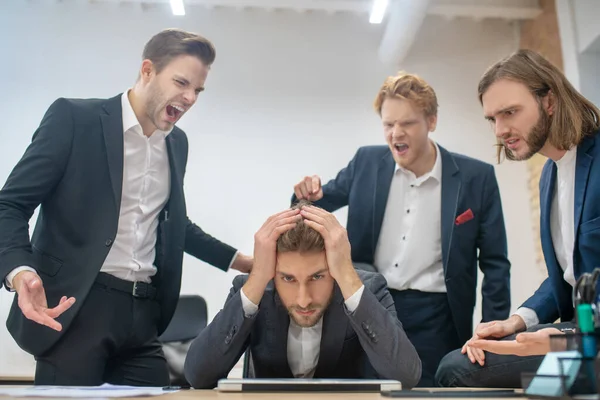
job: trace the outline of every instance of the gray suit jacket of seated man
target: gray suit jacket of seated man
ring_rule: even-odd
[[[314,378],[377,379],[392,379],[401,381],[404,388],[410,388],[416,385],[421,375],[421,361],[397,318],[393,300],[388,290],[385,278],[378,273],[357,271],[365,287],[358,306],[352,313],[347,310],[339,287],[335,284],[331,301],[323,316],[323,323],[319,357]],[[214,388],[219,380],[226,377],[249,346],[251,353],[255,378],[293,378],[287,358],[287,341],[290,318],[271,280],[260,302],[258,312],[249,318],[244,315],[240,291],[247,279],[246,274],[235,277],[224,307],[192,343],[187,355],[185,365],[185,377],[194,388]]]

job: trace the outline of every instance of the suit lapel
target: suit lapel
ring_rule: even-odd
[[[171,183],[169,199],[166,208],[169,210],[174,201],[177,201],[181,198],[183,198],[183,173],[179,164],[180,158],[177,156],[181,153],[179,147],[179,142],[177,139],[176,127],[175,129],[165,138],[168,155],[170,170],[170,179]]]
[[[576,239],[578,236],[578,231],[581,219],[584,200],[590,171],[593,158],[589,153],[594,146],[594,142],[593,138],[586,137],[577,150],[575,178],[574,209],[574,235]]]
[[[540,236],[543,248],[550,250],[544,253],[548,266],[554,268],[558,268],[558,264],[551,236],[551,213],[552,203],[556,181],[556,164],[551,161],[550,168],[550,173],[549,180],[546,184],[542,184],[540,194]]]
[[[156,251],[156,260],[158,268],[158,277],[162,279],[165,268],[169,268],[172,263],[166,261],[173,242],[173,228],[181,226],[180,222],[185,218],[185,213],[178,211],[182,208],[173,205],[181,204],[181,199],[183,199],[182,184],[182,176],[180,170],[177,154],[180,154],[174,129],[165,139],[169,165],[169,172],[170,187],[168,199],[159,216],[159,223],[157,232]],[[178,221],[174,225],[173,220]]]
[[[442,164],[441,201],[441,229],[442,255],[444,272],[446,273],[449,257],[452,234],[454,227],[461,187],[461,183],[458,166],[449,152],[438,145],[440,152]]]
[[[336,283],[332,301],[323,316],[323,323],[318,364],[314,376],[316,378],[324,376],[333,376],[338,367],[338,361],[342,350],[348,323],[348,318],[343,309],[343,297],[339,288]]]
[[[271,352],[273,359],[273,366],[272,370],[277,373],[282,377],[293,377],[289,364],[287,355],[288,337],[288,333],[290,322],[289,315],[287,310],[276,292],[274,298],[275,306],[272,312],[276,315],[267,315],[265,319],[268,326],[266,331],[268,347]]]
[[[117,210],[120,209],[123,175],[124,144],[123,135],[123,123],[121,101],[121,94],[108,100],[103,107],[106,113],[100,116],[106,149],[108,168],[113,191],[114,199]]]
[[[395,167],[395,162],[393,158],[392,153],[388,151],[384,157],[380,160],[377,172],[374,199],[374,205],[373,210],[374,216],[373,221],[372,250],[374,255],[378,241],[384,216]]]
[[[594,146],[595,141],[593,137],[586,137],[578,147],[577,152],[575,176],[574,201],[574,240],[575,238],[574,248],[577,248],[578,244],[579,230],[586,191],[593,157],[590,153]],[[579,266],[575,261],[575,252],[573,255],[573,263],[575,276],[579,276]]]

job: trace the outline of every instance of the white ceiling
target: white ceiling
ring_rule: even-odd
[[[427,15],[435,15],[450,19],[459,18],[467,18],[479,21],[486,19],[503,19],[509,21],[519,21],[536,18],[542,11],[537,0],[389,0],[389,6],[383,22],[384,29],[379,49],[380,61],[386,64],[398,65],[407,54]],[[303,13],[321,12],[330,14],[347,13],[364,14],[367,19],[374,0],[183,0],[186,6],[200,6],[210,8],[232,8],[238,10],[250,10],[257,9],[275,12],[280,11],[287,11]],[[137,3],[144,7],[161,4],[168,4],[170,0],[86,0],[93,3],[107,2],[120,3]],[[59,2],[65,0],[54,0]]]
[[[456,17],[467,17],[479,19],[484,18],[500,18],[512,20],[527,19],[533,18],[541,12],[537,0],[390,0],[389,10],[393,8],[395,4],[406,6],[420,7],[420,3],[428,3],[427,14],[443,16],[451,18]],[[251,9],[261,9],[269,11],[283,10],[288,11],[304,12],[311,11],[331,13],[347,12],[361,14],[370,12],[374,0],[184,0],[184,5],[198,5],[210,8],[233,8],[238,10]],[[168,4],[170,0],[87,0],[91,2],[136,3],[148,5],[157,4]]]

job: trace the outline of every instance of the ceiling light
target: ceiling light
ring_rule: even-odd
[[[373,6],[371,12],[369,22],[373,24],[377,24],[381,23],[384,17],[388,4],[389,0],[374,0]]]
[[[170,0],[171,7],[172,9],[173,15],[180,16],[181,16],[185,15],[185,11],[184,7],[183,0]]]

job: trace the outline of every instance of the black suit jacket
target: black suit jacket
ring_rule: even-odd
[[[324,314],[319,358],[314,378],[366,379],[393,379],[401,381],[404,388],[410,388],[417,384],[421,376],[421,360],[397,318],[394,302],[388,290],[385,278],[378,273],[363,271],[357,271],[365,287],[359,305],[352,313],[344,306],[344,299],[336,283],[331,302]],[[248,347],[250,351],[256,378],[293,378],[287,355],[287,342],[290,319],[287,309],[283,304],[272,282],[268,286],[260,302],[258,312],[250,318],[245,317],[240,292],[247,279],[247,275],[239,275],[234,279],[232,288],[223,308],[193,342],[188,352],[185,363],[185,374],[188,381],[196,388],[211,388],[216,386],[219,379],[225,378]]]
[[[119,95],[109,99],[59,99],[50,106],[25,153],[13,170],[0,193],[0,276],[4,282],[6,275],[15,268],[23,265],[34,267],[42,279],[50,308],[57,305],[61,295],[74,296],[77,300],[73,307],[57,319],[63,326],[62,332],[57,332],[26,319],[19,309],[16,295],[7,320],[7,327],[19,346],[33,355],[39,355],[51,347],[67,329],[83,303],[117,235],[123,176],[123,158],[124,150],[121,99]],[[166,138],[171,176],[171,190],[168,203],[160,215],[155,262],[158,271],[152,282],[158,287],[161,306],[161,316],[158,328],[160,334],[169,323],[179,296],[184,251],[226,271],[236,250],[205,233],[187,218],[183,187],[189,143],[184,132],[176,126]],[[35,230],[30,241],[28,223],[35,209],[41,205]]]

